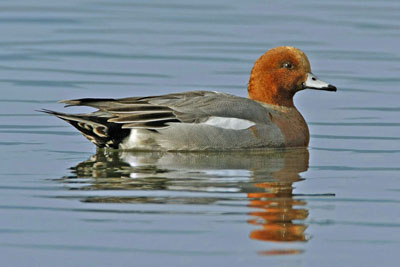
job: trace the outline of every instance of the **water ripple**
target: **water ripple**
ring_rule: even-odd
[[[331,139],[358,140],[389,140],[387,141],[396,140],[400,140],[400,137],[393,137],[375,136],[348,136],[330,135],[324,135],[312,134],[311,137],[314,138],[327,139]]]

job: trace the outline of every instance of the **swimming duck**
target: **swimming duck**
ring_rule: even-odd
[[[294,47],[283,46],[270,49],[256,61],[251,72],[248,88],[249,99],[219,92],[205,91],[194,91],[156,96],[140,97],[132,97],[117,99],[106,99],[88,98],[59,101],[67,106],[87,106],[99,109],[95,112],[83,114],[69,114],[46,110],[42,111],[56,116],[66,121],[76,128],[97,147],[136,150],[187,151],[216,150],[243,150],[269,148],[303,147],[308,146],[310,137],[308,126],[301,114],[294,105],[293,98],[298,91],[309,89],[336,91],[336,87],[318,79],[312,74],[309,60],[304,52]]]

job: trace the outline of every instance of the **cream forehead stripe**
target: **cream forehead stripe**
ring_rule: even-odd
[[[289,46],[285,46],[285,48],[295,53],[296,57],[301,61],[303,66],[305,67],[307,71],[311,71],[311,67],[308,58],[304,52],[297,48]]]

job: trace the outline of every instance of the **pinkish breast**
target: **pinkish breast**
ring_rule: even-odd
[[[279,127],[284,137],[285,141],[285,147],[304,147],[308,146],[310,137],[308,127],[303,117],[297,109],[294,107],[292,108],[284,108],[278,112],[271,114],[270,112],[270,117],[271,121]]]

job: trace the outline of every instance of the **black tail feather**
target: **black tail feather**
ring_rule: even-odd
[[[122,125],[117,123],[107,122],[108,118],[96,116],[92,116],[89,114],[70,114],[62,113],[50,110],[43,109],[37,111],[53,115],[69,123],[83,134],[86,138],[97,146],[101,148],[106,147],[114,148],[118,148],[123,139],[127,137],[130,133],[130,129],[122,129]]]

